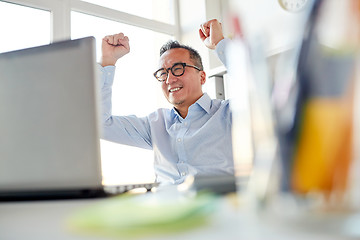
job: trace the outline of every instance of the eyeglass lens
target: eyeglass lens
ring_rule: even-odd
[[[169,70],[171,71],[174,76],[179,76],[183,75],[185,67],[184,64],[180,63],[176,63],[169,69],[160,69],[156,74],[156,78],[160,81],[165,81],[167,79]]]

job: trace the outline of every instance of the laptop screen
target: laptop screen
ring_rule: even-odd
[[[0,54],[0,192],[13,191],[30,191],[101,187],[101,168],[99,138],[97,97],[98,99],[95,47],[95,38],[89,37],[81,39],[65,41],[43,46]]]

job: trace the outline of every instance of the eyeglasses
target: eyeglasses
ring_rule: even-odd
[[[185,67],[191,67],[196,69],[199,71],[201,71],[202,70],[198,67],[193,65],[189,65],[185,63],[176,63],[170,68],[162,68],[158,70],[153,74],[156,79],[161,82],[165,81],[168,78],[169,70],[171,70],[171,73],[175,76],[181,76],[183,75],[185,71]]]

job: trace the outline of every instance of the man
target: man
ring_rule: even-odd
[[[202,86],[206,81],[206,74],[203,70],[201,58],[197,51],[187,46],[182,45],[175,41],[169,42],[162,47],[160,51],[159,69],[155,71],[154,76],[160,82],[165,98],[175,107],[171,109],[159,109],[143,118],[139,118],[135,116],[112,116],[111,111],[111,90],[115,69],[114,65],[118,59],[130,52],[129,38],[122,33],[104,37],[102,44],[102,83],[102,104],[103,138],[110,141],[154,150],[154,167],[157,182],[176,184],[182,183],[188,175],[218,175],[233,174],[234,170],[232,153],[231,132],[232,119],[228,101],[216,100],[211,100],[207,94],[202,92]],[[214,50],[219,42],[224,39],[220,23],[216,20],[211,20],[201,25],[199,32],[200,37],[206,46]]]

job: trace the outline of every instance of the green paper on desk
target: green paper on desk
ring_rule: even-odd
[[[124,195],[105,200],[77,212],[69,219],[70,228],[79,231],[86,233],[114,236],[137,237],[179,232],[197,227],[206,224],[209,216],[215,209],[217,201],[215,196],[210,194],[201,194],[195,197],[163,197],[162,195],[150,194],[142,195]]]

